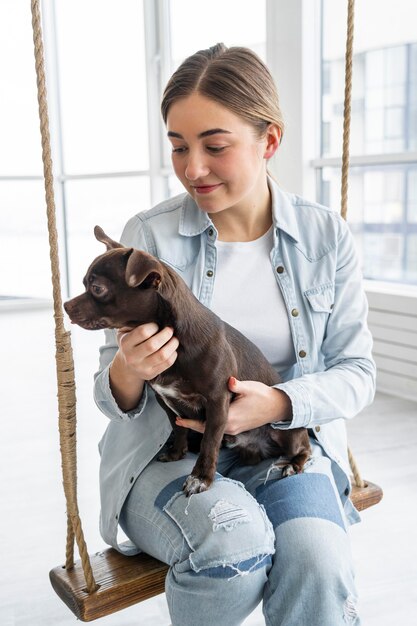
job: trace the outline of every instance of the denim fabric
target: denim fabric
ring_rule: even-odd
[[[293,366],[281,375],[284,382],[276,386],[285,391],[292,401],[293,421],[272,424],[277,428],[293,428],[302,426],[311,429],[330,460],[332,473],[350,524],[360,519],[349,499],[350,485],[345,420],[353,417],[372,401],[375,388],[375,366],[371,356],[372,340],[366,324],[367,306],[352,237],[347,225],[336,212],[283,191],[270,179],[273,219],[274,245],[270,255],[272,271],[282,292],[288,313],[297,361]],[[106,331],[106,343],[101,349],[99,370],[96,375],[94,392],[97,406],[111,420],[99,446],[101,457],[100,481],[101,497],[101,530],[104,540],[115,548],[128,553],[138,551],[133,544],[119,544],[117,537],[119,514],[133,483],[165,443],[171,430],[167,417],[156,402],[152,391],[147,386],[138,407],[129,413],[123,413],[114,401],[109,386],[108,369],[117,348],[114,331]],[[216,274],[216,230],[208,215],[200,211],[189,195],[183,194],[135,216],[127,223],[121,239],[125,245],[147,250],[175,269],[182,277],[202,303],[209,307]]]
[[[240,466],[233,450],[221,449],[216,480],[208,491],[186,498],[182,490],[182,483],[193,467],[196,455],[188,454],[186,459],[167,464],[153,460],[135,482],[122,509],[120,524],[135,545],[170,565],[166,581],[166,596],[173,626],[216,626],[220,624],[239,625],[262,599],[266,625],[271,626],[359,626],[356,604],[356,597],[345,517],[332,474],[330,462],[319,445],[312,441],[313,455],[302,475],[280,479],[281,471],[273,468],[271,459],[256,466]]]

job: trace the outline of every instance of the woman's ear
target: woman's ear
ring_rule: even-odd
[[[281,130],[275,123],[270,123],[267,128],[265,136],[266,142],[266,148],[264,154],[264,158],[268,160],[273,156],[279,147],[281,140]]]

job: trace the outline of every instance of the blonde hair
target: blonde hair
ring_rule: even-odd
[[[252,125],[259,138],[263,137],[269,124],[276,124],[280,130],[282,139],[284,124],[275,83],[269,70],[260,58],[250,49],[243,47],[227,47],[221,42],[207,49],[199,51],[184,60],[169,80],[164,92],[161,107],[162,116],[166,124],[169,108],[174,102],[196,92],[222,105]]]

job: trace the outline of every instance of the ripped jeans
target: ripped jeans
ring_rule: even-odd
[[[238,626],[262,600],[266,626],[359,626],[351,555],[343,511],[330,468],[330,460],[324,456],[320,446],[312,439],[313,457],[306,465],[304,473],[280,480],[280,470],[271,469],[271,459],[254,466],[240,466],[232,449],[221,449],[216,480],[208,491],[185,498],[181,486],[195,464],[195,455],[189,453],[182,461],[163,463],[153,460],[135,481],[122,510],[120,523],[125,533],[141,550],[170,565],[165,587],[168,605],[173,626]]]

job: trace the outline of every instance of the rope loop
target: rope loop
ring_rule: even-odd
[[[78,511],[76,465],[76,403],[74,367],[70,335],[64,328],[60,279],[58,247],[58,239],[54,193],[53,167],[51,153],[44,55],[39,0],[31,0],[32,22],[40,124],[48,228],[53,292],[55,327],[56,355],[56,364],[58,391],[59,425],[63,481],[67,507],[67,529],[66,568],[71,569],[74,565],[74,536],[77,542],[88,591],[93,593],[98,587],[94,578],[81,526],[81,522]]]
[[[347,214],[348,188],[349,166],[349,149],[351,122],[351,101],[352,87],[353,65],[354,14],[354,0],[348,0],[347,21],[346,51],[345,58],[345,83],[344,106],[343,140],[342,163],[341,188],[341,217],[346,220]],[[360,475],[358,466],[354,458],[352,451],[348,447],[348,454],[350,466],[352,470],[356,486],[361,487],[367,486]]]

